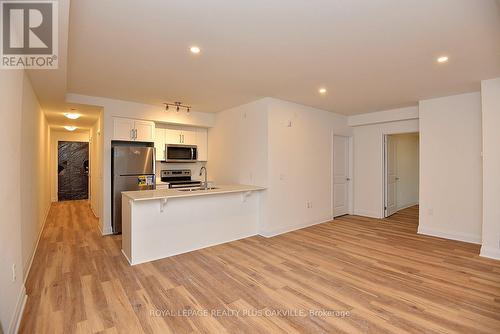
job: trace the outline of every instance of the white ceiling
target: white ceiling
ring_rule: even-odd
[[[65,126],[75,126],[79,129],[89,129],[96,123],[99,118],[101,112],[101,108],[92,106],[77,104],[71,104],[67,103],[69,104],[65,104],[64,110],[55,110],[53,109],[45,110],[45,114],[50,125],[53,128],[61,129]],[[79,119],[74,120],[66,118],[63,113],[75,113],[80,115]]]
[[[496,0],[473,1],[469,0],[262,0],[246,1],[224,0],[201,1],[197,0],[146,1],[126,0],[105,1],[99,0],[72,0],[69,12],[69,24],[66,92],[107,97],[159,105],[165,101],[180,101],[193,105],[196,111],[214,112],[266,96],[274,97],[348,115],[417,104],[417,100],[480,90],[480,80],[500,76],[500,9]],[[436,58],[445,54],[451,58],[448,64],[436,64]],[[199,45],[202,51],[199,55],[191,55],[188,50],[191,45]],[[326,96],[320,96],[317,91],[322,85],[328,89]]]

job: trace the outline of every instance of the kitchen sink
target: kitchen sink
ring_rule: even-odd
[[[220,189],[216,187],[208,187],[207,189],[203,188],[190,188],[176,189],[179,191],[188,192],[204,190],[211,190]]]

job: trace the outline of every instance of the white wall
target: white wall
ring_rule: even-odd
[[[0,294],[1,298],[0,307],[0,319],[3,332],[9,333],[25,296],[25,291],[21,274],[23,264],[22,257],[21,234],[21,189],[19,185],[21,178],[21,143],[20,139],[22,110],[23,78],[23,71],[0,70],[0,143],[0,156],[2,160],[0,164],[0,175],[9,176],[3,178],[0,193],[0,211],[2,215],[0,222]],[[17,266],[17,280],[12,283],[12,265]]]
[[[364,216],[378,218],[382,218],[384,214],[383,153],[383,138],[385,134],[390,134],[413,133],[419,131],[419,123],[418,119],[407,119],[399,121],[394,121],[382,123],[374,121],[370,116],[368,125],[360,125],[353,128],[354,138],[354,173],[353,177],[354,187],[354,214]],[[395,114],[413,115],[418,112],[417,107],[412,107],[380,112],[385,117],[382,119],[387,119],[388,115]]]
[[[398,210],[404,208],[418,204],[419,198],[419,137],[418,133],[414,133],[410,134],[403,134],[393,135],[396,141],[397,169],[397,175],[399,178],[397,186],[397,197],[396,201]]]
[[[234,183],[267,186],[268,138],[267,126],[268,104],[268,99],[261,99],[256,101],[237,107],[217,113],[214,127],[209,129],[208,138],[208,147],[209,158],[207,167],[210,178],[220,184]]]
[[[398,121],[417,119],[419,118],[418,108],[413,106],[409,107],[393,109],[383,111],[373,112],[355,115],[348,117],[348,126],[356,126],[372,124],[393,122]]]
[[[273,235],[305,226],[331,220],[333,215],[332,181],[333,155],[333,134],[350,136],[351,132],[347,125],[347,117],[330,112],[276,99],[269,99],[268,124],[268,165],[267,218],[261,226],[261,235]],[[312,208],[306,208],[306,202],[311,202]]]
[[[421,101],[419,105],[420,121],[420,214],[419,233],[478,243],[481,242],[482,207],[481,120],[481,96],[479,92]]]
[[[26,74],[23,81],[23,91],[21,139],[21,173],[22,179],[20,183],[21,195],[21,223],[22,245],[23,267],[23,277],[27,277],[27,272],[30,266],[38,239],[50,208],[50,186],[49,163],[50,135],[49,127],[45,116],[39,104],[36,96],[32,88],[29,78]]]
[[[214,125],[215,121],[215,114],[191,111],[190,113],[182,112],[177,112],[173,110],[166,112],[162,106],[149,105],[119,100],[97,97],[74,94],[67,94],[66,98],[67,102],[83,104],[102,107],[103,113],[103,149],[102,172],[102,195],[103,201],[102,214],[100,218],[101,224],[101,231],[104,235],[112,233],[111,220],[111,143],[113,135],[113,117],[118,116],[146,120],[171,124],[178,124],[201,127],[210,127]]]
[[[215,126],[209,131],[209,175],[218,183],[243,183],[263,186],[268,189],[262,194],[260,228],[260,234],[270,236],[332,219],[332,146],[333,134],[350,135],[346,117],[309,107],[272,98],[265,98],[260,100],[221,112],[217,114]],[[306,208],[306,202],[312,202],[312,208]]]
[[[0,143],[0,155],[1,159],[0,172],[3,176],[0,194],[0,210],[2,217],[0,224],[0,332],[14,333],[22,312],[26,296],[24,282],[37,241],[42,226],[50,203],[48,180],[47,158],[49,133],[46,120],[33,91],[30,80],[24,71],[10,70],[0,70]]]
[[[483,154],[483,204],[482,211],[483,215],[482,232],[482,242],[481,255],[493,258],[500,259],[500,153],[500,132],[499,128],[500,122],[500,78],[489,80],[482,81],[482,122],[483,140],[482,144]]]
[[[50,164],[51,186],[51,202],[58,202],[58,142],[62,141],[89,142],[90,135],[89,130],[84,130],[72,132],[68,131],[62,131],[55,129],[51,129],[50,139],[51,137]]]
[[[89,131],[90,151],[90,189],[89,193],[90,199],[90,206],[95,216],[100,219],[102,212],[102,169],[103,147],[103,118],[102,111],[97,121]]]

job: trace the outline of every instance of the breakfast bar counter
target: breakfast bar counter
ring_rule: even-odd
[[[259,227],[261,194],[266,188],[249,185],[220,185],[207,189],[166,189],[122,192],[122,251],[131,265],[147,262],[243,238],[256,235]]]

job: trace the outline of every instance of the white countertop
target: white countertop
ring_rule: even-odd
[[[233,184],[235,185],[216,185],[216,189],[189,191],[182,191],[178,189],[159,189],[155,190],[133,191],[128,191],[122,192],[122,195],[127,197],[134,201],[138,201],[155,200],[173,198],[190,197],[212,195],[217,194],[230,193],[254,191],[264,190],[266,188],[250,185]]]

